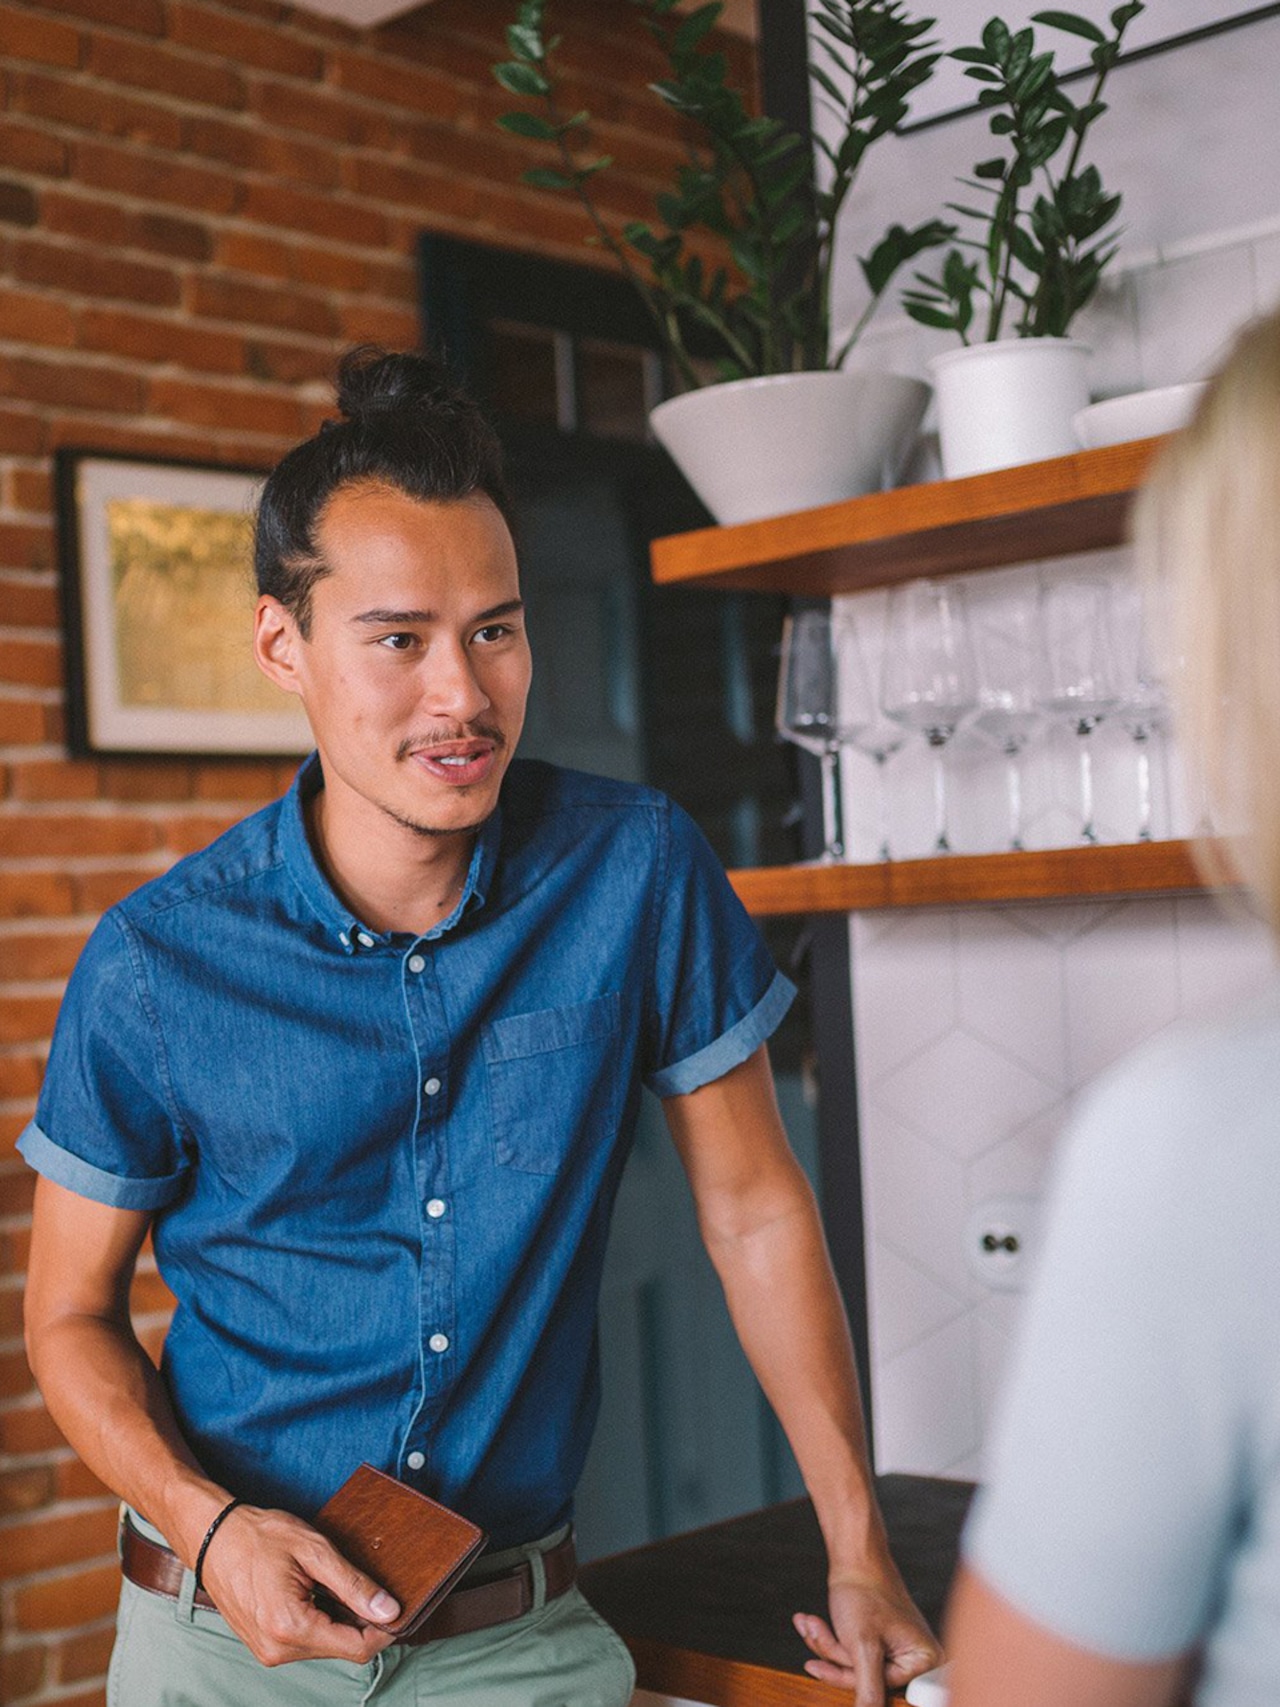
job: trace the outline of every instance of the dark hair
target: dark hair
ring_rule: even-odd
[[[305,637],[310,627],[312,587],[329,571],[318,550],[315,533],[326,505],[339,488],[366,483],[388,485],[420,501],[451,501],[483,493],[506,515],[507,503],[499,438],[474,401],[451,380],[442,366],[430,357],[364,345],[348,351],[339,364],[336,388],[341,419],[326,421],[317,434],[289,451],[267,479],[259,503],[255,531],[255,574],[259,593],[273,596],[291,613]]]

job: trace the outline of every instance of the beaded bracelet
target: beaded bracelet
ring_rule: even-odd
[[[233,1498],[217,1514],[206,1532],[199,1548],[194,1569],[195,1589],[199,1591],[203,1590],[203,1567],[208,1548],[218,1529],[233,1510],[245,1503],[241,1498]]]

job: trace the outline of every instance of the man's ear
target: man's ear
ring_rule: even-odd
[[[301,694],[298,667],[298,651],[305,643],[294,617],[277,599],[269,595],[262,595],[258,601],[255,613],[254,652],[256,663],[265,676],[284,691],[295,694]]]

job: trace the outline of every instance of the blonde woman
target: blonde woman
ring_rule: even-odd
[[[951,1707],[1262,1707],[1280,1700],[1280,982],[1226,1018],[1160,1038],[1097,1088],[1074,1127],[1058,1171],[1046,1245],[992,1447],[991,1476],[970,1523],[950,1617]],[[1245,826],[1228,855],[1273,927],[1280,919],[1280,315],[1248,328],[1206,394],[1190,427],[1169,444],[1139,505],[1137,542],[1178,704],[1182,743],[1207,788],[1216,824]]]

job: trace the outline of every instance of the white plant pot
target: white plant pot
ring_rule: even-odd
[[[1067,454],[1079,449],[1073,421],[1088,403],[1087,370],[1088,346],[1071,339],[1029,337],[965,347],[934,357],[930,364],[937,400],[941,458],[944,477],[954,478]]]
[[[893,484],[912,449],[930,392],[925,382],[893,374],[823,371],[763,376],[711,385],[668,399],[650,412],[651,428],[719,524],[737,523],[832,503]]]

